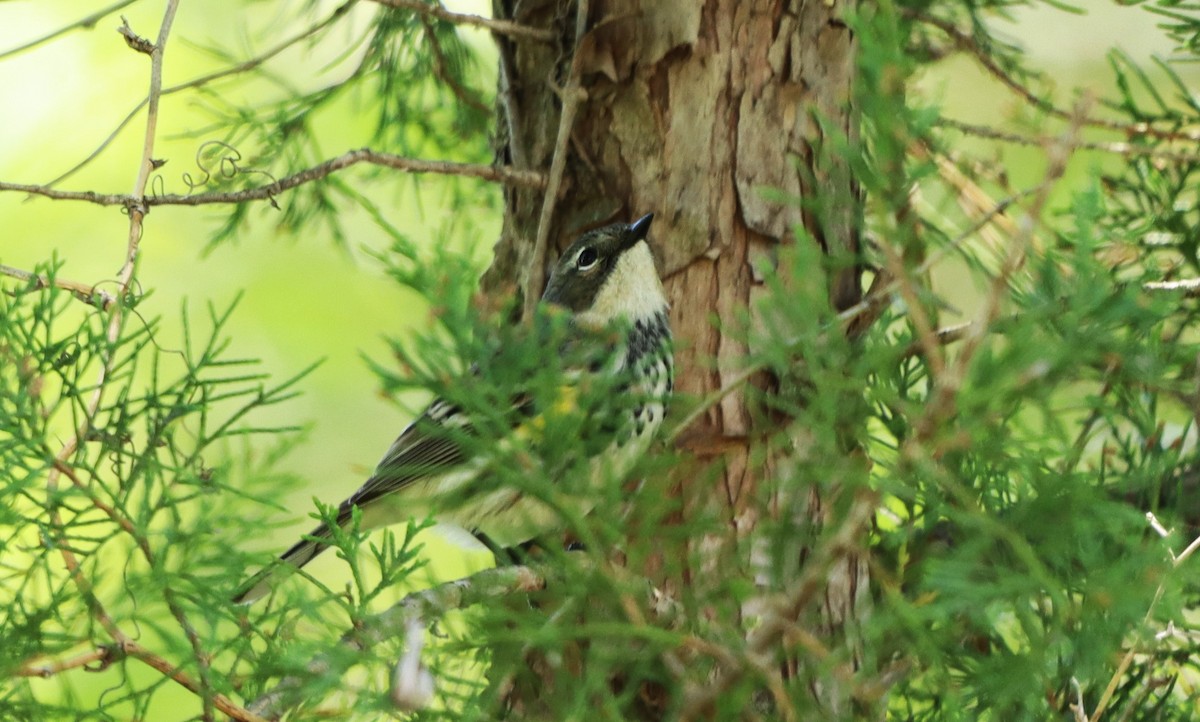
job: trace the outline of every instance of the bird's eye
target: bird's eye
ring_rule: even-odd
[[[594,248],[589,247],[583,249],[578,255],[576,263],[578,270],[585,271],[591,269],[596,263],[598,259],[598,254]]]

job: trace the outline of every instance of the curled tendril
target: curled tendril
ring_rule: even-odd
[[[103,713],[104,708],[111,703],[107,700],[110,696],[120,693],[129,681],[127,675],[127,665],[117,665],[117,679],[100,693],[97,700],[97,711]]]
[[[201,173],[200,177],[195,177],[189,172],[184,172],[181,177],[190,194],[208,185],[215,176],[221,180],[228,180],[240,175],[256,174],[264,176],[273,184],[277,183],[277,179],[267,171],[240,166],[243,157],[240,151],[224,141],[211,140],[203,143],[198,147],[195,158],[195,164]],[[272,194],[268,199],[273,207],[279,208]],[[215,157],[216,163],[215,172],[211,162]],[[214,148],[219,150],[212,153]]]
[[[155,174],[151,180],[151,196],[156,198],[160,196],[166,195],[165,182],[161,174]]]

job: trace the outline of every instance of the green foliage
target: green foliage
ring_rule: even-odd
[[[0,297],[0,478],[4,480],[4,553],[0,667],[16,683],[7,690],[4,716],[11,719],[48,718],[26,711],[35,683],[15,675],[34,659],[87,653],[80,640],[92,639],[96,649],[111,648],[109,657],[93,664],[117,666],[111,689],[95,698],[64,699],[56,715],[83,704],[102,718],[149,709],[167,677],[146,678],[107,629],[124,629],[149,647],[151,640],[186,674],[198,677],[215,691],[228,692],[224,676],[208,676],[209,655],[220,657],[238,643],[222,590],[249,563],[239,530],[270,524],[270,498],[296,481],[271,469],[298,438],[296,427],[260,426],[253,421],[260,410],[292,398],[304,372],[276,384],[249,361],[232,356],[223,329],[233,309],[208,308],[203,328],[195,328],[186,310],[180,319],[186,342],[180,349],[166,349],[157,342],[159,323],[141,318],[132,298],[122,299],[125,323],[62,290],[31,281]],[[242,443],[253,435],[272,440],[266,445]],[[53,284],[55,267],[40,269]]]

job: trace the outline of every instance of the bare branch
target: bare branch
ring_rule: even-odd
[[[1150,291],[1182,291],[1186,297],[1193,298],[1200,297],[1200,278],[1191,278],[1171,281],[1148,282],[1143,285],[1144,289]]]
[[[444,615],[448,611],[466,608],[488,600],[515,594],[526,594],[543,589],[555,578],[555,568],[514,565],[485,570],[468,577],[410,594],[387,610],[363,621],[342,637],[341,644],[355,649],[405,635],[413,620],[424,620]],[[247,706],[253,713],[273,718],[290,705],[293,697],[304,681],[298,674],[281,678],[274,688]],[[306,671],[308,675],[326,674],[331,666],[328,657],[318,657],[308,664]]]
[[[450,88],[456,97],[466,105],[484,113],[490,112],[489,106],[454,79],[448,69],[441,44],[437,37],[434,26],[427,16],[422,16],[421,21],[423,29],[433,55],[435,75]]]
[[[107,310],[117,300],[113,296],[92,286],[82,283],[59,278],[53,278],[0,264],[0,274],[11,277],[33,282],[39,288],[45,288],[52,285],[70,292],[79,300],[103,311]]]
[[[45,35],[8,50],[0,52],[0,60],[23,52],[55,39],[76,29],[93,29],[98,21],[132,4],[138,0],[120,0],[120,1],[69,24],[61,27]]]
[[[1092,150],[1126,156],[1142,156],[1163,159],[1178,163],[1200,163],[1200,155],[1193,153],[1174,152],[1150,146],[1139,145],[1126,142],[1106,142],[1081,140],[1076,143],[1077,149]],[[1019,145],[1043,147],[1052,140],[1046,137],[1031,136],[1002,131],[992,127],[973,124],[943,117],[938,119],[936,125],[953,129],[970,135]]]
[[[74,553],[63,541],[64,535],[62,520],[56,502],[51,501],[48,513],[66,568],[89,608],[91,615],[105,630],[122,653],[136,657],[201,696],[205,718],[212,718],[214,707],[239,720],[257,720],[214,691],[208,679],[208,658],[194,629],[170,590],[165,591],[167,605],[188,639],[202,679],[199,684],[179,672],[176,666],[136,645],[115,623],[95,594]],[[123,298],[133,283],[144,215],[147,211],[144,196],[150,174],[156,165],[153,155],[161,91],[163,55],[178,6],[178,0],[167,0],[163,18],[156,41],[150,50],[151,72],[145,137],[133,191],[123,202],[130,216],[128,237],[124,261],[118,275],[118,297]],[[56,454],[46,482],[49,499],[56,499],[60,475],[66,475],[77,483],[67,462],[93,427],[106,389],[106,383],[116,359],[116,351],[126,316],[120,303],[111,304],[106,334],[111,349],[100,366],[97,382],[77,428]]]
[[[21,677],[31,677],[48,678],[65,671],[82,667],[90,671],[99,671],[108,667],[114,660],[114,646],[105,645],[66,659],[58,659],[41,663],[27,662],[17,669],[14,674]]]
[[[166,660],[150,651],[134,641],[124,637],[114,644],[101,646],[66,659],[60,659],[38,664],[27,663],[15,671],[16,676],[48,678],[62,672],[80,668],[94,672],[101,671],[124,657],[136,659],[161,673],[195,694],[200,688],[197,682]],[[246,710],[223,695],[213,694],[214,707],[238,722],[267,722],[264,718]]]
[[[121,298],[125,297],[133,283],[143,231],[143,221],[148,209],[145,203],[145,194],[151,173],[160,165],[154,157],[162,87],[164,53],[177,12],[179,0],[168,0],[157,37],[149,53],[151,60],[150,85],[147,95],[147,112],[143,147],[134,187],[128,204],[129,230],[124,262],[118,274],[118,290]],[[165,603],[190,644],[200,677],[200,684],[188,688],[200,696],[205,718],[212,718],[212,709],[220,696],[213,690],[209,677],[209,658],[197,633],[170,588],[164,590]],[[102,366],[94,397],[97,406],[90,408],[85,420],[84,435],[90,427],[105,387],[105,381],[115,359],[115,353],[111,352]],[[123,307],[119,304],[113,306],[107,330],[107,339],[114,350],[121,336],[126,318]],[[148,543],[134,534],[148,560],[152,559]],[[66,466],[66,456],[55,458],[55,472]],[[135,50],[143,51],[143,42],[138,38],[130,44]],[[97,499],[92,499],[99,509],[105,506]],[[123,33],[128,41],[133,32]],[[114,510],[110,518],[119,519]],[[132,525],[124,528],[131,533]]]
[[[345,15],[359,0],[348,0],[324,19],[296,35],[281,42],[264,52],[235,65],[162,89],[161,95],[166,96],[186,90],[201,87],[217,80],[236,75],[255,68],[292,46],[313,36],[331,25]],[[86,158],[44,185],[49,188],[56,185],[85,167],[110,145],[119,134],[147,104],[148,99],[143,97],[127,114],[117,126]]]
[[[211,691],[207,683],[202,685],[183,673],[173,664],[146,649],[133,640],[127,639],[121,643],[121,650],[131,658],[135,658],[169,678],[186,689],[211,701],[214,707],[238,722],[267,722],[264,718],[236,704],[222,694]]]
[[[561,94],[561,109],[556,141],[537,229],[537,233],[526,280],[523,308],[523,319],[531,319],[539,299],[545,279],[545,263],[549,233],[565,167],[568,146],[572,133],[579,102],[587,96],[580,86],[581,65],[579,51],[586,31],[589,7],[589,0],[579,0],[576,6],[576,21],[574,49],[568,80]]]
[[[336,172],[360,163],[383,166],[415,174],[425,173],[478,178],[482,180],[535,189],[543,188],[546,182],[543,174],[535,171],[521,170],[509,167],[414,159],[364,148],[349,152],[270,184],[240,191],[203,193],[192,195],[171,194],[145,197],[139,201],[146,207],[171,205],[192,206],[235,203],[272,198],[282,192],[328,176]],[[71,200],[88,202],[104,206],[120,206],[129,207],[139,203],[138,199],[130,195],[97,193],[92,191],[62,191],[39,185],[0,182],[0,191],[22,192],[57,200]]]
[[[439,3],[430,4],[419,0],[373,0],[379,4],[393,8],[411,10],[427,17],[431,17],[451,23],[485,28],[491,32],[516,38],[526,38],[550,43],[556,36],[549,30],[522,25],[511,21],[492,19],[476,15],[452,12],[447,10]]]
[[[937,28],[948,36],[956,46],[969,53],[991,75],[1030,105],[1051,116],[1087,127],[1095,127],[1119,132],[1129,135],[1145,135],[1167,140],[1181,140],[1194,142],[1200,140],[1200,131],[1178,131],[1155,128],[1146,122],[1127,123],[1092,117],[1076,118],[1074,113],[1055,106],[1015,78],[997,63],[994,57],[967,32],[959,28],[952,22],[913,10],[901,10],[904,15]]]

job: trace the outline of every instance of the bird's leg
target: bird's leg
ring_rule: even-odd
[[[497,567],[526,564],[529,560],[532,551],[541,548],[535,541],[530,541],[514,547],[504,547],[500,545],[484,532],[477,530],[473,532],[474,537],[492,553]]]

